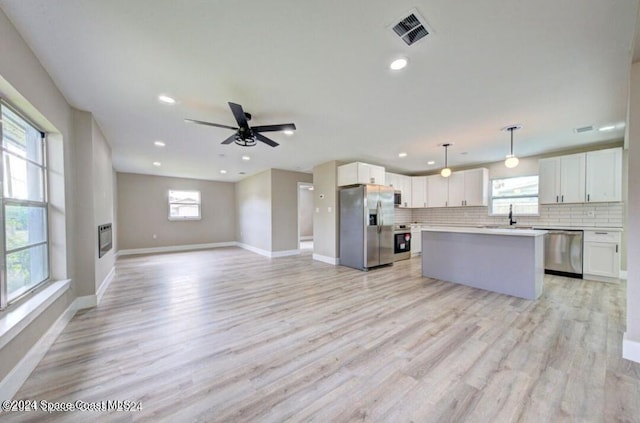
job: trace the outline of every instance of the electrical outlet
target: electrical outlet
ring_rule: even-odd
[[[316,211],[315,209],[316,213],[320,213],[320,208],[318,207],[316,207]]]
[[[330,205],[328,208],[328,213],[331,213],[332,212],[332,208]]]
[[[155,234],[153,234],[152,237],[153,239],[157,239],[157,235]]]

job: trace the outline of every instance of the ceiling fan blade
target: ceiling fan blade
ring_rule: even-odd
[[[237,134],[233,134],[223,141],[221,144],[230,144],[235,141],[236,135]]]
[[[192,123],[204,125],[217,127],[235,130],[239,128],[226,125],[219,124],[208,122],[190,119],[184,119],[184,121],[188,123]]]
[[[279,145],[278,143],[274,141],[259,133],[255,132],[254,135],[256,138],[258,140],[264,143],[273,147],[275,147]]]
[[[294,123],[288,123],[286,124],[265,125],[261,126],[253,126],[252,129],[255,132],[269,132],[289,130],[296,130],[296,127]]]
[[[245,127],[245,128],[249,126],[246,118],[245,113],[241,105],[234,103],[230,102],[228,103],[237,122],[240,127]]]

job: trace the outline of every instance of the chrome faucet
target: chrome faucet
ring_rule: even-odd
[[[509,225],[511,226],[517,223],[517,222],[513,220],[513,217],[512,204],[510,204],[509,212],[508,216],[509,220]]]

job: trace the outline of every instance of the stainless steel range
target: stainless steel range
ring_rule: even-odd
[[[397,261],[411,258],[411,231],[409,225],[399,224],[401,225],[394,225],[394,261]]]

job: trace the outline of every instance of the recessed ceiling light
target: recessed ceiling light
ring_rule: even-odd
[[[227,172],[227,171],[223,169],[221,170],[220,171],[221,174],[226,174]]]
[[[283,134],[289,135],[293,135],[294,131],[289,129],[282,131],[285,133]]]
[[[163,94],[158,96],[158,100],[163,103],[168,104],[175,104],[176,102],[177,101],[173,98],[169,96]]]
[[[157,167],[161,166],[161,162],[156,161],[152,163],[154,164],[153,165]]]
[[[400,152],[402,153],[398,153],[398,157],[403,158],[407,156],[407,153],[405,152]]]
[[[406,58],[401,58],[394,60],[390,65],[390,69],[395,70],[400,70],[406,67],[408,62]]]
[[[242,155],[242,160],[247,161],[249,161],[251,159],[250,156],[248,156],[244,155],[243,157]]]
[[[429,165],[434,165],[435,163],[435,161],[431,160],[426,163]]]
[[[608,125],[599,128],[599,131],[610,131],[615,129],[616,128],[615,125]]]
[[[164,147],[166,145],[163,141],[157,140],[158,141],[154,141],[154,145],[158,147]]]

